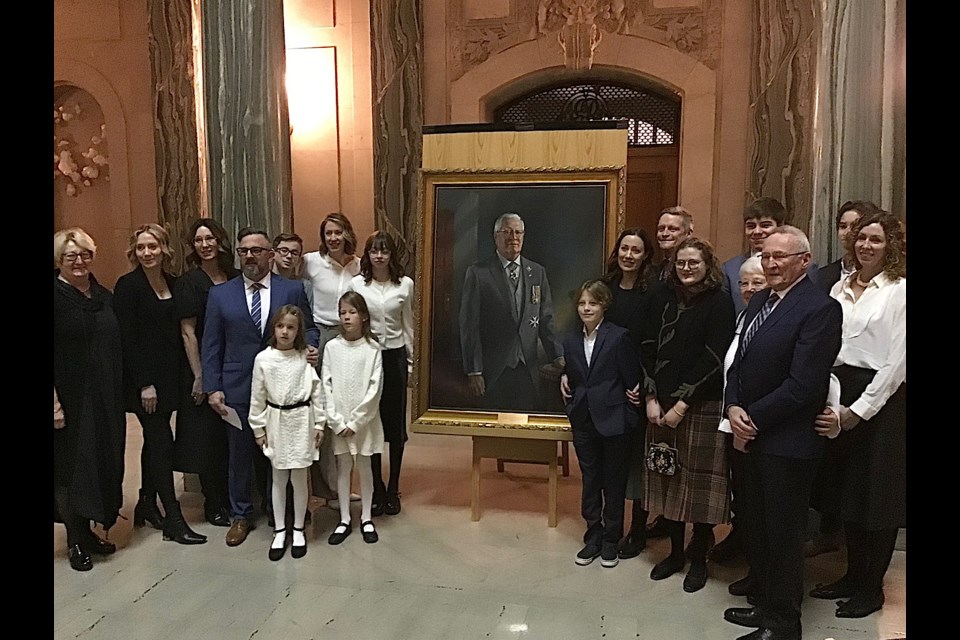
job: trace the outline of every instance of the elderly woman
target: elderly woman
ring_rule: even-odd
[[[880,609],[884,605],[883,578],[891,560],[899,528],[906,526],[906,260],[904,228],[899,218],[883,211],[862,216],[847,239],[853,249],[856,271],[834,285],[831,294],[843,307],[843,342],[833,370],[842,385],[839,418],[850,457],[843,466],[841,512],[846,533],[847,573],[835,582],[815,588],[809,595],[826,599],[849,598],[837,605],[837,618],[861,618]],[[825,424],[832,418],[828,410],[817,419]]]
[[[389,445],[390,474],[388,484],[383,483],[381,454],[374,454],[371,458],[374,487],[372,515],[398,515],[401,510],[399,481],[405,442],[408,438],[406,427],[406,401],[408,376],[412,374],[413,356],[413,280],[405,275],[395,241],[388,232],[378,231],[368,237],[365,244],[360,274],[352,279],[350,288],[361,295],[367,303],[372,329],[380,344],[383,370],[383,389],[379,405],[385,440]]]
[[[220,223],[210,218],[200,218],[191,225],[186,236],[187,251],[186,262],[192,267],[176,280],[174,287],[175,314],[178,319],[188,370],[182,373],[180,387],[180,404],[176,420],[175,467],[178,471],[198,473],[204,500],[204,518],[213,526],[230,527],[230,505],[227,487],[228,459],[227,426],[208,404],[206,396],[203,392],[200,350],[205,319],[207,294],[214,285],[221,284],[238,274],[233,265],[233,253],[227,233]]]
[[[641,359],[646,375],[644,386],[648,425],[646,438],[647,460],[642,479],[643,504],[646,510],[662,513],[671,537],[671,554],[652,568],[651,579],[663,580],[685,567],[684,539],[685,523],[693,522],[694,535],[688,550],[691,566],[683,584],[684,591],[693,592],[703,588],[707,579],[706,558],[713,525],[726,522],[729,516],[728,470],[724,436],[717,429],[721,416],[723,380],[723,363],[721,359],[734,335],[734,316],[732,300],[721,288],[723,276],[711,244],[693,236],[678,244],[669,278],[652,290],[641,333]]]
[[[100,538],[91,530],[90,521],[102,524],[107,531],[116,523],[123,500],[122,489],[126,427],[122,399],[122,365],[120,331],[114,311],[112,294],[97,282],[90,270],[96,254],[96,247],[91,237],[80,228],[60,230],[54,236],[54,295],[53,318],[54,374],[54,497],[55,521],[63,522],[66,528],[69,563],[78,572],[92,569],[91,554],[110,554],[116,552],[116,545]]]
[[[351,280],[360,273],[360,259],[354,254],[358,245],[350,220],[342,213],[335,212],[327,215],[321,222],[319,231],[320,242],[318,251],[305,253],[303,257],[302,274],[307,295],[313,310],[313,318],[319,334],[320,362],[316,365],[319,372],[326,343],[339,335],[340,327],[338,303],[340,298],[349,288]],[[328,500],[336,500],[337,473],[332,438],[325,438],[321,444],[320,461],[312,467],[312,493]]]
[[[135,413],[143,429],[143,447],[146,453],[142,458],[143,485],[157,491],[164,510],[162,525],[164,539],[184,544],[200,544],[206,542],[206,537],[191,530],[184,519],[176,496],[173,473],[174,443],[171,425],[172,413],[179,408],[179,378],[182,366],[183,348],[173,295],[175,278],[167,272],[172,256],[168,233],[159,225],[151,223],[137,228],[131,236],[127,256],[135,269],[119,279],[115,288],[115,302],[117,317],[120,322],[124,353],[124,381],[127,410]],[[141,503],[148,501],[147,511],[155,506],[152,491],[141,492]],[[135,510],[135,521],[140,519]]]

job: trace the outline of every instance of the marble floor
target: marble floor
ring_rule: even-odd
[[[573,563],[583,533],[579,514],[579,475],[575,467],[559,484],[559,526],[552,530],[546,526],[546,466],[510,464],[498,475],[494,460],[483,460],[482,520],[470,522],[470,438],[413,434],[407,446],[404,466],[402,514],[378,518],[379,544],[364,544],[357,529],[339,548],[325,542],[339,516],[319,501],[312,502],[313,524],[308,529],[309,553],[302,559],[267,560],[270,531],[263,520],[242,546],[228,549],[223,540],[225,530],[203,522],[200,494],[182,493],[183,511],[195,530],[211,537],[206,545],[185,546],[163,541],[159,530],[133,528],[131,520],[122,520],[109,534],[120,550],[107,558],[94,557],[94,570],[81,574],[70,569],[66,558],[64,529],[54,524],[54,638],[93,640],[199,639],[248,640],[298,639],[413,640],[531,639],[576,640],[663,639],[732,640],[750,631],[724,622],[722,612],[728,606],[745,606],[745,600],[727,595],[726,584],[742,576],[743,567],[711,565],[708,585],[695,595],[682,592],[682,573],[657,583],[648,578],[652,565],[667,554],[668,541],[656,540],[638,558],[622,561],[616,568],[602,568],[598,561],[584,568]],[[886,579],[886,605],[881,612],[860,620],[835,619],[833,602],[806,598],[803,611],[804,637],[809,640],[883,640],[906,637],[905,551],[897,551]],[[133,418],[129,423],[124,515],[131,518],[139,484],[140,428]],[[807,566],[806,587],[839,577],[841,552],[812,559]]]

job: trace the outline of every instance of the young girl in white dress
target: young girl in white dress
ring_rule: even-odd
[[[324,416],[322,389],[316,371],[306,360],[305,322],[301,311],[296,305],[285,305],[274,315],[268,347],[257,355],[253,367],[249,423],[259,445],[272,463],[272,498],[275,521],[281,528],[276,529],[268,555],[270,560],[277,561],[284,555],[288,541],[285,527],[286,488],[289,480],[293,488],[294,520],[291,554],[296,559],[306,554],[304,523],[308,499],[308,474],[310,465],[319,457],[319,446],[323,436]]]
[[[362,295],[349,290],[340,299],[338,303],[342,334],[325,344],[321,373],[327,426],[332,432],[333,444],[337,465],[337,491],[340,496],[349,495],[351,476],[355,457],[359,475],[361,502],[361,534],[366,543],[377,543],[378,535],[371,519],[373,488],[371,456],[382,453],[384,438],[379,408],[383,380],[381,355],[377,340],[371,331],[369,310]],[[340,499],[339,504],[341,520],[328,539],[329,545],[341,544],[352,531],[349,501]]]

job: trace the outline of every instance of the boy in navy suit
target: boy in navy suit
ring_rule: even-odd
[[[631,432],[638,425],[638,415],[626,396],[626,390],[635,388],[639,382],[640,368],[635,349],[625,329],[603,320],[605,311],[612,302],[612,294],[607,286],[599,280],[585,282],[579,290],[577,309],[583,326],[565,334],[563,344],[566,361],[565,371],[572,392],[564,407],[573,427],[573,441],[582,473],[582,490],[581,513],[587,524],[584,540],[585,545],[576,556],[577,565],[588,565],[599,555],[603,567],[612,567],[618,564],[617,545],[623,533],[624,506]]]

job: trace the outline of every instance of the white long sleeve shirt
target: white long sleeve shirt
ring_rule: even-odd
[[[362,295],[367,303],[371,321],[371,330],[378,339],[382,349],[396,349],[402,347],[406,347],[408,372],[412,374],[413,356],[413,280],[406,276],[402,277],[399,285],[391,281],[379,282],[372,278],[367,284],[361,274],[350,280],[348,288]]]

